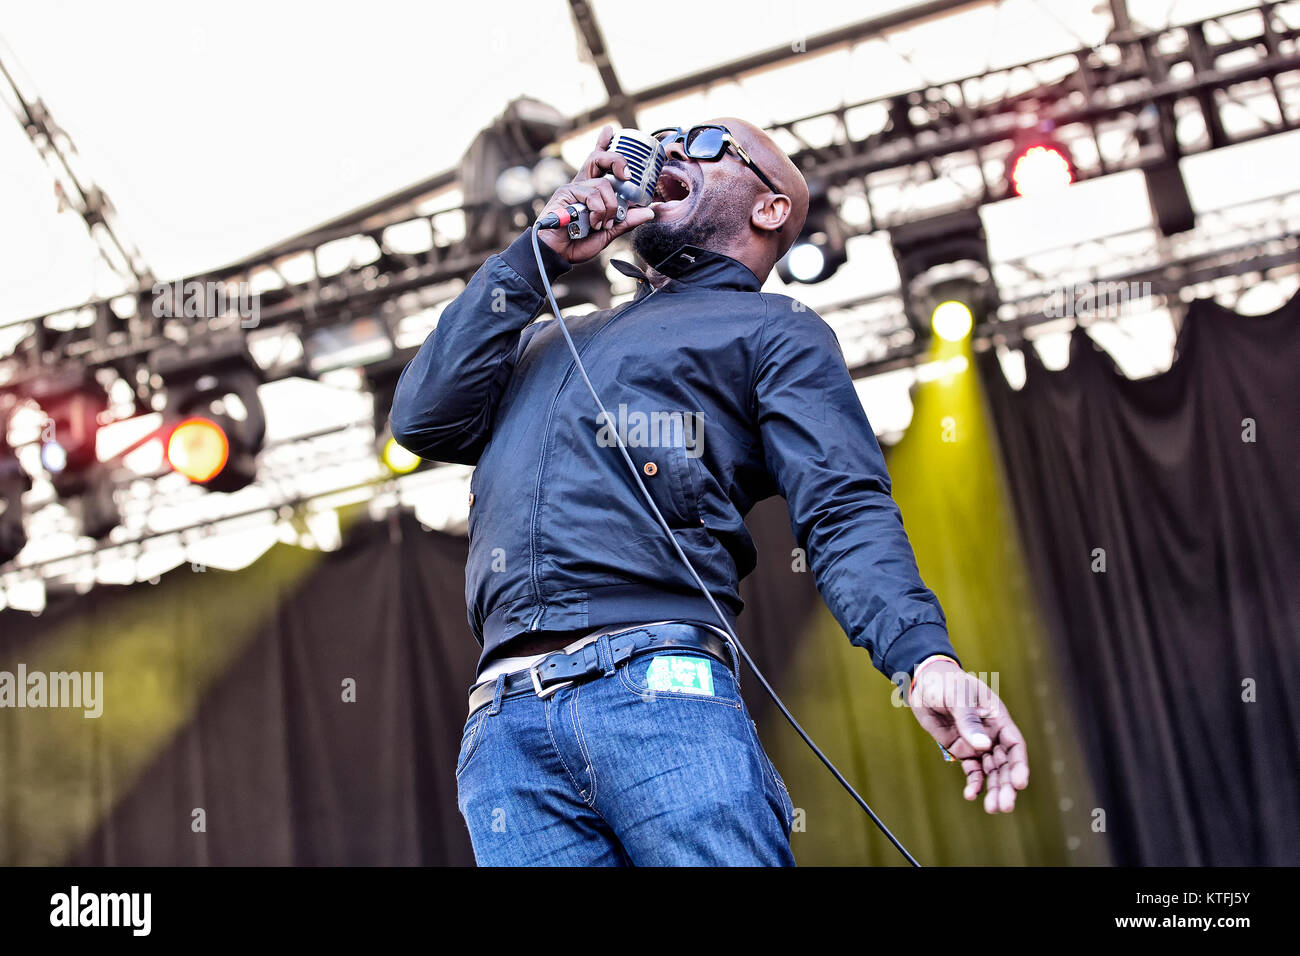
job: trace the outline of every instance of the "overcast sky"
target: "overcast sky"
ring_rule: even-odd
[[[605,95],[595,70],[581,59],[565,0],[463,3],[372,0],[366,4],[227,2],[218,5],[147,0],[109,4],[88,0],[0,3],[0,33],[58,121],[72,135],[92,177],[114,198],[125,231],[160,277],[174,277],[223,264],[453,165],[474,135],[516,95],[530,94],[570,113],[596,105]],[[920,27],[896,38],[821,57],[644,112],[644,126],[704,118],[715,112],[737,112],[760,123],[1010,63],[1102,39],[1110,18],[1092,12],[1092,0],[1007,0]],[[641,5],[598,0],[594,5],[625,88],[633,89],[909,3],[757,0],[741,6],[722,0],[698,0],[663,18],[646,17]],[[96,255],[74,213],[59,214],[48,176],[18,124],[0,121],[1,255],[6,266],[0,321],[80,302],[111,287],[96,283]],[[1237,7],[1242,0],[1138,0],[1131,7],[1154,22]]]

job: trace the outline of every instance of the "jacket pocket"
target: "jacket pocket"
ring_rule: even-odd
[[[634,409],[628,411],[621,405],[618,414],[610,413],[610,420],[602,423],[597,442],[606,447],[613,458],[622,458],[616,447],[621,438],[642,482],[670,527],[675,529],[700,528],[701,510],[696,470],[702,467],[698,459],[703,450],[703,416],[695,412]]]
[[[631,430],[627,439],[628,451],[653,499],[672,528],[698,528],[701,523],[699,484],[695,475],[703,440],[702,418],[696,412],[657,412],[643,417],[641,431]]]
[[[689,451],[684,447],[668,449],[673,472],[673,492],[677,503],[678,511],[684,526],[693,527],[701,524],[701,511],[699,499],[698,484],[695,479],[694,470]]]

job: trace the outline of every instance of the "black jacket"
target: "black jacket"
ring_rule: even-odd
[[[787,296],[760,292],[760,282],[745,265],[724,255],[686,245],[656,269],[671,279],[654,292],[642,276],[635,300],[610,310],[565,319],[593,383],[614,422],[601,422],[554,320],[533,321],[547,301],[527,233],[503,252],[488,259],[445,312],[399,380],[389,424],[397,441],[423,458],[477,465],[472,477],[466,595],[471,629],[483,648],[481,665],[523,632],[589,629],[613,623],[667,619],[717,621],[635,487],[610,432],[618,427],[657,505],[719,605],[732,617],[741,611],[737,582],[755,567],[756,553],[742,519],[756,501],[781,493],[821,595],[853,643],[868,649],[875,667],[891,677],[935,653],[953,654],[939,601],[921,580],[890,487],[887,469],[831,328],[815,313]],[[543,243],[547,275],[558,279],[568,265]]]

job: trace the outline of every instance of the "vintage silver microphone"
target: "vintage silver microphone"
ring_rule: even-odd
[[[622,222],[626,217],[628,206],[648,206],[653,199],[657,181],[666,158],[664,147],[654,137],[633,129],[620,129],[608,148],[626,158],[630,179],[622,180],[611,173],[605,176],[613,185],[619,200],[615,221]],[[538,222],[538,229],[566,227],[568,237],[574,240],[584,238],[590,233],[588,210],[583,203],[572,203],[559,213],[550,213]]]

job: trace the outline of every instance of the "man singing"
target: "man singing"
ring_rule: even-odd
[[[912,710],[922,725],[964,768],[968,801],[984,790],[986,812],[1010,812],[1029,775],[1023,738],[999,700],[957,661],[938,600],[919,578],[882,456],[830,326],[800,302],[759,289],[798,235],[808,208],[808,188],[798,169],[765,133],[743,120],[725,120],[655,133],[668,151],[653,203],[615,221],[617,198],[605,173],[630,178],[607,127],[577,177],[550,197],[545,213],[580,202],[589,208],[592,232],[578,241],[555,229],[541,232],[543,265],[551,282],[628,231],[646,270],[615,262],[639,287],[630,303],[566,320],[585,367],[612,420],[601,421],[555,321],[531,321],[546,307],[545,288],[527,233],[484,262],[401,376],[389,421],[396,440],[423,458],[476,465],[471,482],[467,595],[470,625],[482,648],[457,765],[458,799],[479,865],[791,865],[792,804],[740,697],[738,660],[716,616],[648,508],[609,430],[617,428],[652,498],[731,626],[741,609],[737,582],[755,567],[756,554],[742,518],[761,498],[781,494],[822,596],[848,636],[886,676],[908,675]]]

